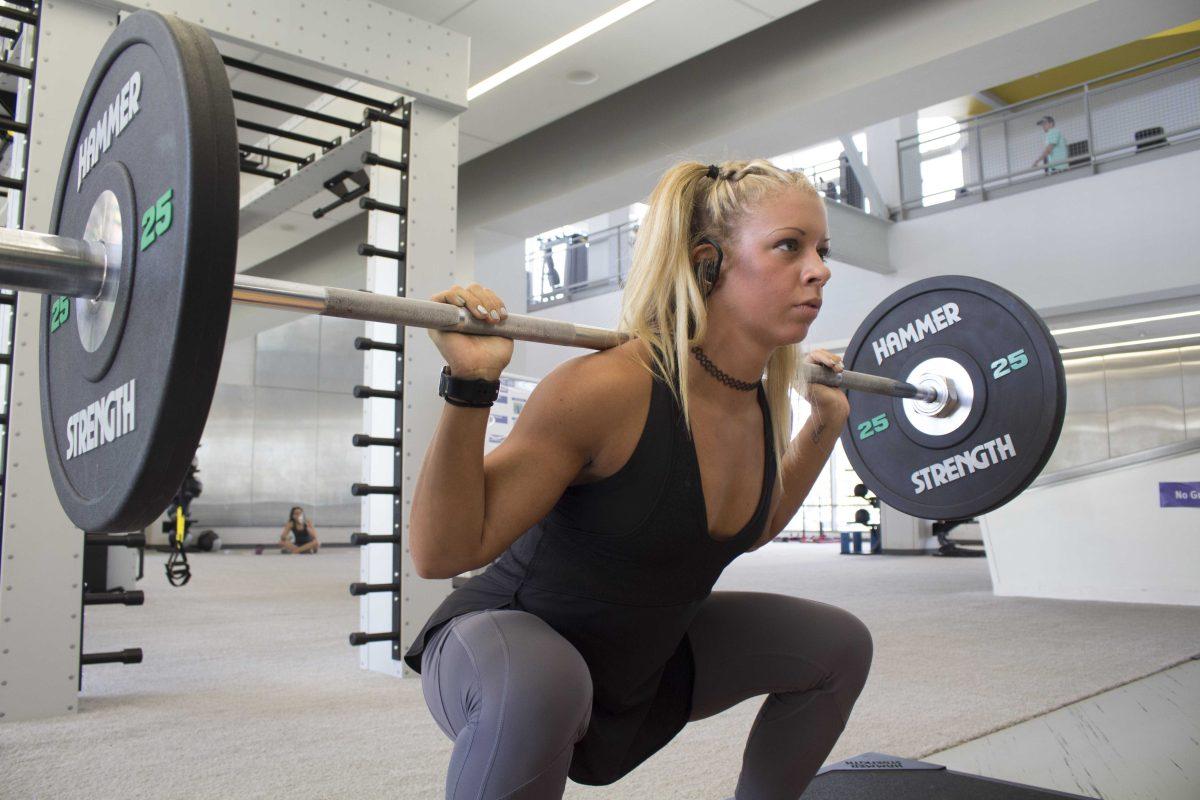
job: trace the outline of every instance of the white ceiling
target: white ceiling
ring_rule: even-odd
[[[658,0],[650,5],[473,101],[460,120],[462,161],[467,161],[596,101],[783,16],[813,4],[817,0]],[[470,79],[473,84],[619,5],[618,0],[375,0],[380,3],[471,37]],[[566,81],[567,72],[583,69],[597,74],[597,80],[585,86]]]
[[[658,0],[654,3],[475,100],[460,118],[460,151],[465,162],[585,106],[787,14],[812,4],[817,0]],[[620,4],[618,0],[376,0],[381,4],[471,37],[470,81],[479,81]],[[361,112],[361,106],[235,69],[228,70],[233,88],[351,120]],[[224,40],[217,40],[223,54],[312,80],[386,100],[394,99],[394,92],[369,84],[345,79],[320,68]],[[234,104],[239,118],[296,131],[324,139],[347,138],[347,130],[239,101]],[[314,153],[315,147],[241,129],[239,140],[302,157]],[[566,81],[566,73],[581,68],[597,74],[596,82],[582,86]],[[271,180],[244,174],[243,194],[263,188]],[[295,168],[288,162],[273,160],[263,165],[274,172]]]

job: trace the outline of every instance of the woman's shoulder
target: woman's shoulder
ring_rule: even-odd
[[[556,417],[573,426],[590,430],[606,430],[628,416],[644,415],[652,378],[648,356],[643,345],[635,340],[611,349],[572,358],[558,366],[539,382],[525,410],[535,410],[534,418]]]
[[[570,395],[597,404],[619,406],[630,398],[629,393],[648,387],[652,378],[651,361],[644,345],[637,339],[617,347],[572,358],[556,367],[538,386],[549,394]]]

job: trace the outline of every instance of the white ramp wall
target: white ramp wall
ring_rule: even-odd
[[[1200,480],[1200,450],[1029,490],[1012,502],[982,518],[981,523],[995,595],[1150,603],[1200,605],[1200,507],[1159,508],[1159,482],[1186,482]]]

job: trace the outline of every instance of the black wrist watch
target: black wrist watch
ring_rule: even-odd
[[[491,407],[498,396],[500,384],[500,380],[492,381],[481,379],[467,379],[450,376],[450,368],[447,366],[442,369],[439,390],[439,395],[452,405],[463,407],[478,408]]]

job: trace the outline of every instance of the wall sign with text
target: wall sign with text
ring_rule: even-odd
[[[1160,496],[1160,507],[1200,507],[1200,482],[1159,482]]]

